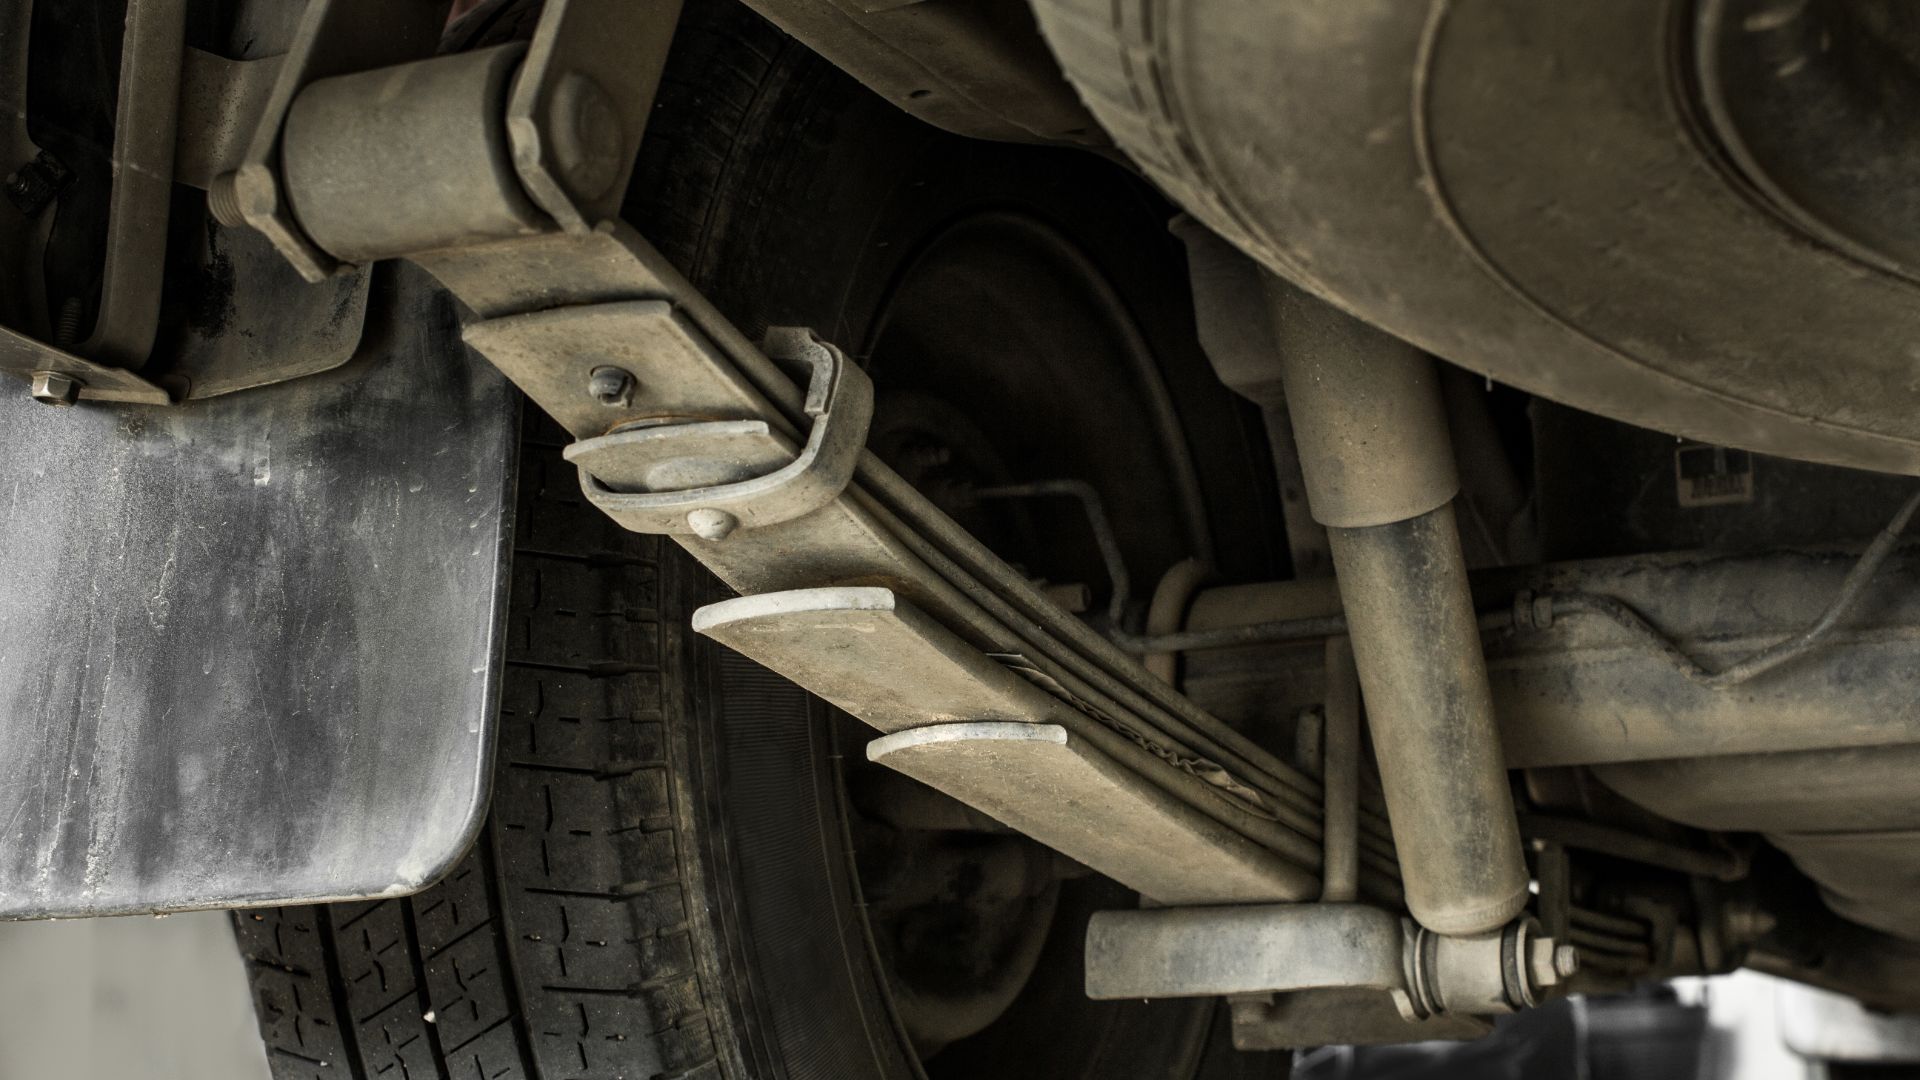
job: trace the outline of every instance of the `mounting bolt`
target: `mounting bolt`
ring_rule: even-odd
[[[724,511],[708,508],[692,510],[687,517],[687,522],[691,530],[698,536],[704,539],[716,542],[725,539],[740,523],[735,516]]]
[[[1535,988],[1545,990],[1561,984],[1579,971],[1579,957],[1576,948],[1571,945],[1557,942],[1550,938],[1534,938],[1526,942],[1528,972]]]
[[[588,390],[591,396],[602,405],[610,407],[625,407],[630,405],[636,382],[632,374],[621,368],[612,366],[601,366],[593,369],[590,373]]]
[[[79,343],[81,331],[81,322],[85,313],[84,303],[80,297],[70,296],[63,301],[53,327],[53,344],[69,350]]]
[[[209,186],[207,200],[210,213],[219,224],[227,228],[238,228],[246,224],[237,193],[237,172],[229,171],[215,176]]]
[[[1580,967],[1579,956],[1575,946],[1566,944],[1556,946],[1553,953],[1553,969],[1557,976],[1563,979],[1569,978],[1578,973]]]
[[[608,93],[593,78],[578,72],[569,72],[555,85],[547,125],[554,154],[554,164],[577,198],[591,200],[607,193],[619,175],[626,141],[619,109]]]
[[[81,383],[68,375],[45,370],[32,373],[30,394],[34,399],[43,403],[58,406],[71,406],[77,401]]]

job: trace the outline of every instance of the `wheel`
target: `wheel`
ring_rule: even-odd
[[[1083,996],[1079,952],[1088,912],[1137,902],[1129,893],[930,790],[864,762],[866,729],[749,662],[690,634],[689,613],[725,591],[669,543],[621,531],[583,501],[558,428],[529,411],[522,460],[503,710],[492,814],[476,847],[445,880],[415,897],[235,913],[276,1077],[860,1078],[1285,1076],[1287,1057],[1233,1053],[1212,1002],[1094,1003]],[[1276,497],[1259,482],[1260,436],[1198,360],[1166,208],[1130,176],[1087,155],[971,143],[918,126],[737,5],[689,4],[636,172],[628,216],[751,336],[769,325],[807,325],[867,361],[880,393],[871,445],[1032,576],[1106,602],[1117,585],[1077,504],[993,497],[1005,480],[1084,478],[1105,495],[1130,575],[1144,582],[1194,554],[1243,575],[1268,574]],[[526,30],[530,4],[491,3],[466,19],[455,47]]]

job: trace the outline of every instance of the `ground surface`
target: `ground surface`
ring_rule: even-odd
[[[202,912],[160,919],[138,918],[0,924],[0,1080],[268,1080],[266,1057],[254,1020],[242,967],[226,912]]]

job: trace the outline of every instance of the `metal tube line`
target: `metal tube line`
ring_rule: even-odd
[[[1360,689],[1350,642],[1345,637],[1330,638],[1326,644],[1327,688],[1323,748],[1323,769],[1322,902],[1345,902],[1358,898],[1360,739]]]

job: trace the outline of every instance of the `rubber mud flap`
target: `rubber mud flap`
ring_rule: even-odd
[[[0,582],[0,918],[97,915],[393,894],[424,888],[463,853],[484,817],[497,712],[518,400],[497,371],[465,354],[452,303],[417,270],[380,267],[366,336],[355,359],[332,372],[174,408],[94,405],[52,409],[29,398],[23,381],[0,392],[0,544],[9,565]]]

